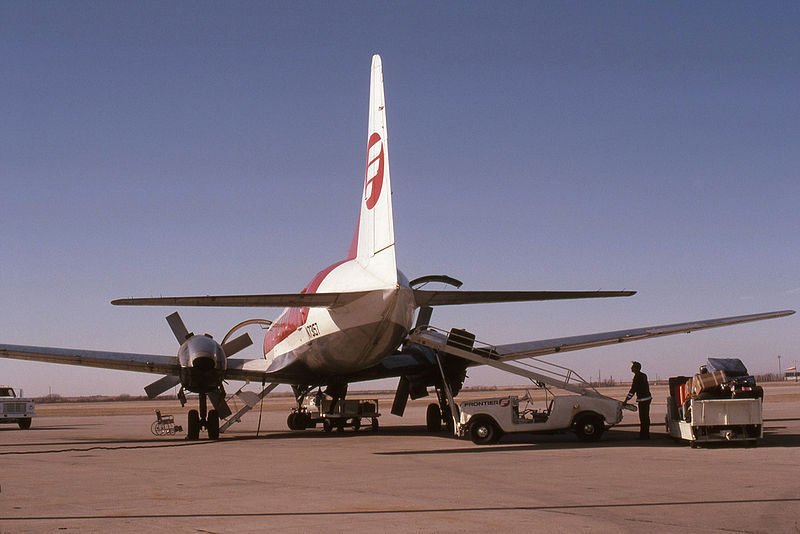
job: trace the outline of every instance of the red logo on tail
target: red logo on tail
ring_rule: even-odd
[[[379,134],[376,132],[370,136],[368,144],[368,150],[365,188],[366,206],[370,211],[376,204],[381,194],[384,172],[384,152],[382,140]],[[377,151],[377,155],[372,155]],[[372,148],[378,145],[376,149]]]

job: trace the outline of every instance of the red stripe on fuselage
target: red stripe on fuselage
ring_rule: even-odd
[[[269,352],[279,343],[285,339],[294,331],[305,323],[308,317],[309,307],[303,307],[301,308],[288,308],[275,322],[266,333],[264,341],[264,352],[265,356]],[[329,266],[324,270],[319,272],[301,292],[303,294],[311,294],[315,293],[327,275],[340,265],[348,261],[353,258],[349,258]]]

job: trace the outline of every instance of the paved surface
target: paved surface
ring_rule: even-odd
[[[725,447],[693,449],[664,437],[662,424],[651,442],[636,441],[636,414],[629,414],[622,426],[607,432],[599,444],[582,444],[572,435],[518,436],[484,448],[444,435],[428,435],[419,423],[424,420],[425,402],[411,403],[404,420],[383,414],[381,430],[325,434],[320,429],[294,433],[284,429],[290,400],[276,398],[265,404],[260,423],[257,409],[218,441],[185,442],[182,435],[158,438],[149,434],[155,405],[179,415],[183,411],[169,403],[109,403],[63,407],[42,406],[31,430],[25,432],[7,425],[0,427],[0,534],[32,532],[244,532],[273,529],[291,532],[324,531],[417,532],[529,531],[539,529],[554,532],[800,532],[800,386],[773,385],[766,388],[766,436],[757,448]],[[663,421],[663,394],[656,393],[653,421]],[[380,407],[388,413],[389,400]]]

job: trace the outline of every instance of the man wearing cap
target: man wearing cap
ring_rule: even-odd
[[[650,406],[652,398],[649,387],[647,376],[641,372],[641,364],[637,361],[632,362],[631,371],[634,375],[630,390],[624,402],[625,405],[630,401],[635,394],[637,398],[640,427],[639,440],[649,440],[650,412]]]

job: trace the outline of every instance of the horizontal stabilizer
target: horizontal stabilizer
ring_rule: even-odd
[[[419,306],[459,305],[464,304],[491,303],[537,301],[575,299],[594,298],[625,297],[634,295],[636,291],[447,291],[413,290],[415,302]]]
[[[333,308],[345,305],[369,294],[368,290],[356,292],[277,294],[253,295],[203,296],[142,298],[117,299],[110,302],[114,305],[145,306],[198,306],[221,307],[316,307]]]

